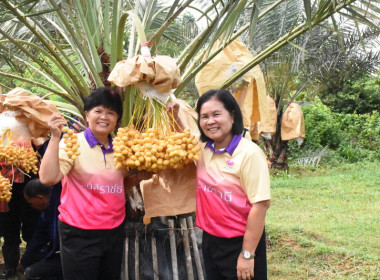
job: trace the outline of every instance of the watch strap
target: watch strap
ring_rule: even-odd
[[[243,258],[248,259],[253,259],[255,256],[255,254],[251,254],[251,252],[243,250],[242,249],[241,253],[243,256]]]

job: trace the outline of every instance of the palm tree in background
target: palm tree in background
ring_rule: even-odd
[[[347,19],[344,12],[333,15],[328,19],[299,36],[268,57],[260,63],[266,80],[267,93],[274,99],[277,109],[277,130],[271,139],[262,138],[264,148],[273,169],[288,169],[288,141],[281,140],[281,123],[283,115],[289,104],[297,99],[300,94],[322,94],[321,90],[326,84],[326,80],[330,80],[330,73],[338,66],[338,72],[343,70],[342,65],[346,65],[346,69],[353,64],[348,63],[350,57],[360,56],[360,66],[350,70],[350,72],[360,72],[364,75],[373,72],[380,56],[380,52],[375,53],[372,51],[378,44],[380,32],[378,18],[374,17],[372,22],[364,25],[362,21],[356,22]],[[301,24],[305,19],[303,1],[286,1],[280,4],[277,9],[271,10],[269,16],[258,22],[253,40],[249,43],[248,36],[243,36],[243,40],[249,47],[253,54],[259,54],[267,47],[268,43],[276,40],[284,30],[289,30],[297,23]],[[273,5],[276,1],[265,1],[265,5]],[[324,92],[326,97],[330,92]],[[362,3],[357,4],[363,8]]]

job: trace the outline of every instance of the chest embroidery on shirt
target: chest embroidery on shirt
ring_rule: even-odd
[[[226,164],[223,168],[226,170],[227,170],[231,171],[233,168],[234,164],[235,164],[233,160],[229,159],[226,159]]]

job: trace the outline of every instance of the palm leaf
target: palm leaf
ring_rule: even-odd
[[[312,55],[308,49],[306,41],[296,41],[308,30],[326,26],[329,30],[334,29],[334,22],[328,23],[322,21],[338,13],[348,19],[357,21],[347,27],[336,22],[335,33],[345,36],[354,30],[359,31],[358,24],[366,23],[374,29],[379,14],[378,1],[363,1],[299,0],[295,1],[276,0],[232,0],[198,1],[200,9],[195,7],[194,0],[164,2],[156,1],[147,1],[95,0],[90,3],[81,0],[67,1],[24,1],[20,3],[10,0],[4,0],[0,2],[2,15],[1,34],[4,44],[0,48],[1,62],[21,71],[29,70],[37,73],[38,77],[45,77],[34,84],[33,78],[22,80],[22,75],[14,75],[21,81],[40,86],[46,90],[54,89],[71,102],[75,101],[80,109],[83,98],[87,96],[92,88],[104,85],[109,70],[126,55],[138,54],[139,42],[148,41],[153,44],[152,55],[163,42],[185,47],[179,50],[178,64],[183,75],[183,83],[175,92],[180,93],[197,73],[228,44],[237,37],[243,38],[255,54],[255,58],[221,86],[231,83],[260,62],[265,62],[269,57],[279,58],[278,50],[288,46],[291,52],[298,53],[300,58],[306,54]],[[183,12],[189,7],[200,12],[201,18],[206,20],[208,25],[195,36],[181,40],[181,33],[175,25]],[[19,66],[12,63],[5,53],[10,46],[17,46]],[[125,102],[126,114],[129,114],[136,94],[127,89]],[[211,48],[219,38],[221,46],[211,53]],[[108,55],[111,61],[105,61],[103,55]],[[36,61],[43,56],[46,63]],[[313,40],[311,31],[307,40]],[[57,67],[61,71],[60,75],[56,75]],[[136,25],[142,27],[135,30]]]
[[[312,23],[311,25],[312,19],[311,4],[310,0],[303,0],[304,4],[305,12],[307,20],[307,24],[308,24],[310,30],[312,27]]]

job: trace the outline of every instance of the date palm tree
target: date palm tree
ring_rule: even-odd
[[[70,112],[76,117],[78,125],[83,125],[83,99],[95,88],[108,85],[107,78],[117,61],[139,53],[140,43],[148,43],[151,47],[152,56],[160,52],[160,47],[169,41],[178,46],[179,53],[176,59],[182,75],[182,83],[175,91],[175,95],[180,94],[198,72],[228,44],[238,37],[245,37],[248,43],[257,42],[258,33],[263,39],[252,60],[223,83],[220,88],[229,86],[255,66],[264,61],[286,46],[291,45],[295,48],[303,48],[294,41],[317,26],[324,26],[331,29],[335,27],[337,34],[344,34],[334,23],[331,28],[325,21],[338,14],[356,22],[372,25],[379,16],[378,1],[362,0],[306,0],[300,1],[278,0],[217,0],[213,1],[187,0],[162,1],[156,0],[140,0],[136,1],[118,0],[89,1],[79,0],[0,0],[0,76],[3,77],[0,86],[7,90],[14,84],[29,86],[50,99],[54,96],[60,96],[54,102],[63,111]],[[195,11],[205,23],[205,27],[184,44],[183,32],[176,32],[178,18],[185,11]],[[118,89],[124,96],[124,109],[123,124],[128,123],[136,96],[136,90],[132,87]],[[219,49],[211,52],[211,48],[218,39],[222,42]],[[273,29],[279,18],[281,28]]]

